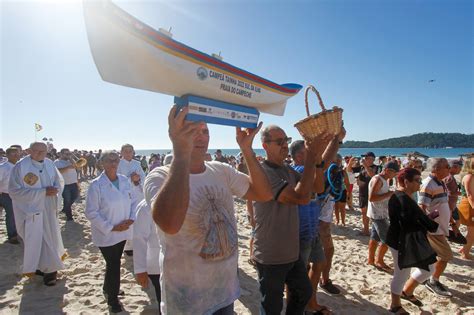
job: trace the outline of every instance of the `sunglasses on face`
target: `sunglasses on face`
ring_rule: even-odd
[[[422,184],[422,179],[421,178],[420,178],[413,179],[413,182],[415,182],[419,184]]]
[[[105,159],[104,162],[107,163],[119,163],[120,161],[120,159],[116,158],[118,159]]]
[[[281,146],[285,143],[290,144],[292,142],[292,138],[290,137],[284,137],[286,138],[281,138],[273,140],[270,140],[266,141],[267,143],[271,142],[275,142],[277,145]]]

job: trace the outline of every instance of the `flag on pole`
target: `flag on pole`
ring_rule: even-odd
[[[41,131],[43,128],[40,124],[36,123],[35,124],[35,130],[37,131]]]

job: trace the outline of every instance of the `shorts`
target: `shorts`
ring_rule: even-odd
[[[362,208],[367,208],[368,206],[368,196],[361,194],[359,194],[359,207]]]
[[[374,240],[378,242],[383,242],[381,243],[386,244],[386,240],[387,234],[389,227],[389,223],[388,219],[371,219],[372,223],[372,226],[370,234],[370,239]]]
[[[322,245],[321,239],[319,235],[316,235],[312,242],[308,242],[300,243],[300,256],[303,261],[307,266],[309,262],[314,263],[324,262],[325,260],[325,254]]]
[[[347,191],[345,188],[342,193],[341,198],[336,202],[341,203],[346,203],[347,201]]]
[[[465,197],[463,197],[458,205],[459,215],[459,222],[464,225],[469,226],[474,226],[474,210],[470,205],[468,199]]]
[[[319,234],[322,245],[324,250],[331,249],[329,248],[334,248],[334,246],[331,233],[331,223],[329,222],[320,221],[319,228]]]
[[[453,259],[453,254],[450,246],[445,235],[437,235],[427,234],[427,237],[430,244],[433,250],[436,252],[438,260],[442,261],[447,262]]]
[[[452,212],[452,218],[456,221],[458,221],[460,218],[459,211],[457,207],[455,207]]]

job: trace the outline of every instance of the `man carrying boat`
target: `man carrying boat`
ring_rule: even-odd
[[[267,155],[266,160],[262,162],[262,166],[270,182],[272,190],[272,200],[266,201],[255,201],[254,206],[255,220],[256,224],[253,254],[253,258],[256,262],[262,298],[261,307],[267,315],[279,315],[283,307],[283,302],[282,298],[285,284],[287,285],[288,291],[286,314],[303,314],[306,306],[312,295],[312,286],[308,277],[307,268],[300,255],[299,242],[299,220],[298,205],[307,205],[310,201],[311,193],[321,189],[324,165],[322,155],[328,144],[331,137],[327,134],[321,135],[311,141],[305,141],[305,152],[304,171],[300,174],[284,162],[289,153],[288,144],[292,141],[280,127],[272,125],[266,127],[261,134],[262,145]]]
[[[209,140],[209,131],[205,123],[197,122],[187,122],[184,118],[188,111],[187,107],[180,111],[174,105],[169,116],[169,135],[173,145],[173,159],[170,165],[156,168],[146,177],[144,188],[146,202],[150,205],[161,243],[163,256],[161,277],[162,299],[161,312],[165,314],[233,314],[233,303],[239,296],[240,290],[237,272],[238,256],[238,242],[236,221],[233,205],[233,196],[254,200],[266,201],[272,198],[269,182],[255,156],[252,149],[252,142],[261,125],[257,128],[242,130],[237,127],[236,138],[247,164],[249,172],[248,176],[223,163],[205,161]]]

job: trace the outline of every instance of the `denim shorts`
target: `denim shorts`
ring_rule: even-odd
[[[325,256],[320,237],[318,235],[312,240],[314,241],[300,243],[300,256],[303,261],[307,266],[309,262],[313,263],[324,262],[325,260]]]
[[[387,219],[372,219],[372,225],[370,237],[373,240],[386,244],[386,239],[389,226],[389,220]]]

